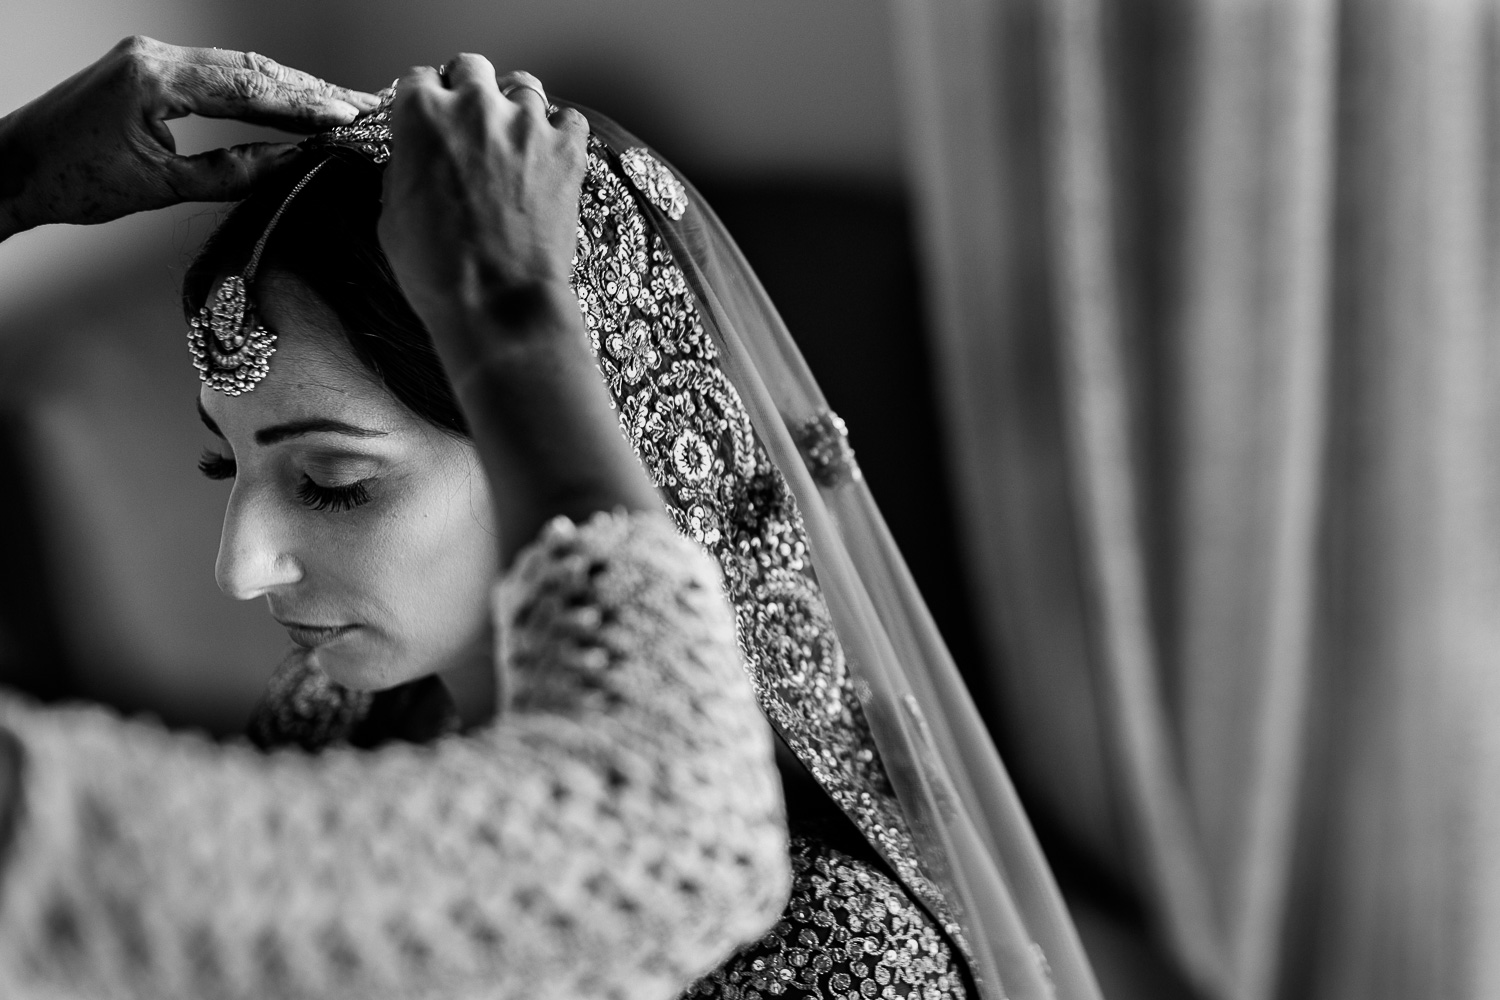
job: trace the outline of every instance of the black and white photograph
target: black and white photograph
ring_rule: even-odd
[[[1500,997],[1500,0],[254,0],[6,0],[0,29],[0,1000],[1496,1000]]]

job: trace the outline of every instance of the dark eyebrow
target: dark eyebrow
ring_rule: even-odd
[[[256,443],[263,446],[275,444],[288,439],[312,433],[334,433],[357,438],[370,438],[386,436],[386,432],[360,427],[336,420],[324,418],[314,418],[276,425],[259,430],[254,435]],[[217,436],[223,438],[223,434],[198,401],[198,410],[200,418],[206,427]]]
[[[291,438],[314,433],[334,433],[357,438],[370,438],[386,436],[386,432],[356,426],[332,419],[314,418],[271,426],[257,431],[254,436],[257,443],[261,445],[271,445]]]

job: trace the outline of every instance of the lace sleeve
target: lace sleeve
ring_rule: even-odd
[[[770,741],[739,660],[731,617],[714,564],[661,517],[616,515],[550,526],[495,591],[500,660],[509,671],[510,710],[477,735],[358,751],[257,753],[114,718],[99,710],[42,711],[0,700],[0,724],[18,733],[26,749],[24,809],[0,889],[0,993],[7,997],[70,995],[161,998],[276,997],[672,997],[741,942],[766,931],[780,913],[789,879],[782,809]]]

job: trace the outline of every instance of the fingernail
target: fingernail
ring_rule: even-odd
[[[379,106],[381,98],[374,94],[351,90],[345,92],[348,101],[366,111],[372,110]]]
[[[328,104],[330,111],[344,123],[350,123],[361,114],[362,110],[354,104],[348,101],[339,99],[329,99]]]

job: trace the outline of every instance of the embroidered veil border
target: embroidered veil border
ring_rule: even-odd
[[[704,200],[643,144],[602,116],[582,109],[592,126],[589,173],[584,185],[575,281],[593,346],[625,431],[666,499],[675,521],[719,559],[739,621],[741,643],[765,713],[808,769],[966,955],[984,1000],[1096,1000],[1100,994],[1064,904],[1000,759],[850,453],[843,433],[760,283]]]

